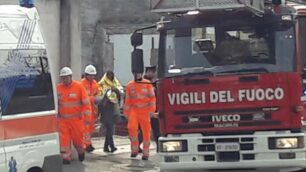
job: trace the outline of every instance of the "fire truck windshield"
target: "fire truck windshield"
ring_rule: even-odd
[[[170,29],[165,31],[164,46],[159,48],[164,48],[165,55],[165,59],[164,63],[165,67],[165,76],[167,77],[196,73],[200,71],[209,71],[215,74],[225,74],[228,72],[232,74],[230,71],[250,72],[249,69],[254,73],[267,72],[288,72],[294,70],[295,58],[294,59],[295,49],[295,35],[293,26],[275,26],[259,25],[239,26],[216,26],[189,28]]]

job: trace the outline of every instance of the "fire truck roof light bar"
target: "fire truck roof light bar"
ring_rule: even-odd
[[[256,13],[261,14],[265,13],[264,12],[264,5],[266,0],[150,0],[150,5],[152,12],[161,13],[186,13],[189,11],[210,11],[214,10],[235,9],[241,9],[246,8],[251,10]]]

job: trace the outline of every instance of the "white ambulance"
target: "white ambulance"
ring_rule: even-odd
[[[15,5],[0,5],[0,108],[0,172],[62,172],[62,163],[59,146],[59,136],[57,131],[56,118],[57,113],[55,103],[55,86],[51,76],[51,69],[44,40],[38,22],[39,16],[35,8],[25,8]]]

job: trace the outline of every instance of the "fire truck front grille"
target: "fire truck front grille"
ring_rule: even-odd
[[[217,160],[220,162],[235,162],[240,160],[240,156],[239,152],[221,152],[217,153]]]
[[[265,109],[264,108],[242,109],[233,109],[211,110],[205,110],[183,111],[175,111],[174,114],[176,117],[180,118],[181,123],[174,126],[176,130],[195,130],[206,129],[207,132],[212,132],[226,129],[227,128],[237,128],[241,127],[246,128],[258,126],[262,127],[263,126],[271,127],[274,126],[278,126],[282,124],[281,120],[272,119],[272,113],[268,112],[264,112],[260,109]],[[237,120],[222,121],[221,117],[226,119],[227,115],[231,117],[234,115],[233,114],[237,117]]]
[[[223,138],[219,139],[216,139],[216,142],[219,143],[224,143],[231,142],[229,143],[234,142],[239,142],[239,138]]]
[[[221,153],[217,154],[217,158],[219,162],[233,162],[241,160],[241,154],[238,153],[240,152],[231,152],[227,153]],[[255,154],[242,154],[242,160],[255,160]],[[216,161],[216,155],[204,155],[204,161]]]
[[[205,155],[204,158],[205,161],[215,161],[215,156],[213,155]]]
[[[232,138],[216,138],[202,139],[201,143],[199,143],[197,147],[197,151],[202,154],[204,154],[204,161],[230,162],[245,161],[255,160],[255,145],[254,138],[250,137],[236,137]],[[237,146],[232,149],[227,150],[221,145],[226,145],[230,147]],[[219,148],[221,147],[222,149]]]
[[[254,145],[252,144],[240,144],[240,149],[243,150],[254,150]]]
[[[198,145],[198,151],[201,152],[206,152],[215,151],[215,145]]]
[[[254,160],[255,159],[255,155],[253,154],[243,154],[243,160]]]

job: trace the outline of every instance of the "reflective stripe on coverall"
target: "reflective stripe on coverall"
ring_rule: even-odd
[[[84,78],[84,79],[81,80],[81,83],[85,88],[89,97],[91,105],[91,111],[92,109],[91,116],[90,114],[88,121],[91,123],[87,124],[85,122],[85,134],[84,132],[85,137],[84,139],[85,147],[86,147],[92,144],[91,140],[91,136],[94,130],[96,119],[97,121],[97,113],[96,98],[98,91],[99,87],[98,83],[94,80],[91,82]]]
[[[60,139],[60,146],[63,159],[67,160],[71,160],[71,139],[76,149],[79,154],[84,153],[84,118],[88,120],[88,117],[91,113],[91,108],[88,96],[84,87],[78,82],[73,80],[70,86],[68,88],[61,83],[57,85],[58,99],[59,110],[58,119],[58,123]]]
[[[149,156],[150,138],[151,131],[150,116],[150,112],[155,112],[156,108],[156,100],[154,92],[154,88],[150,82],[150,81],[143,79],[140,84],[134,81],[129,82],[126,88],[126,94],[124,108],[124,114],[128,116],[128,130],[131,142],[131,146],[132,154],[137,154],[139,146],[138,135],[138,126],[140,125],[143,135],[143,156]]]

